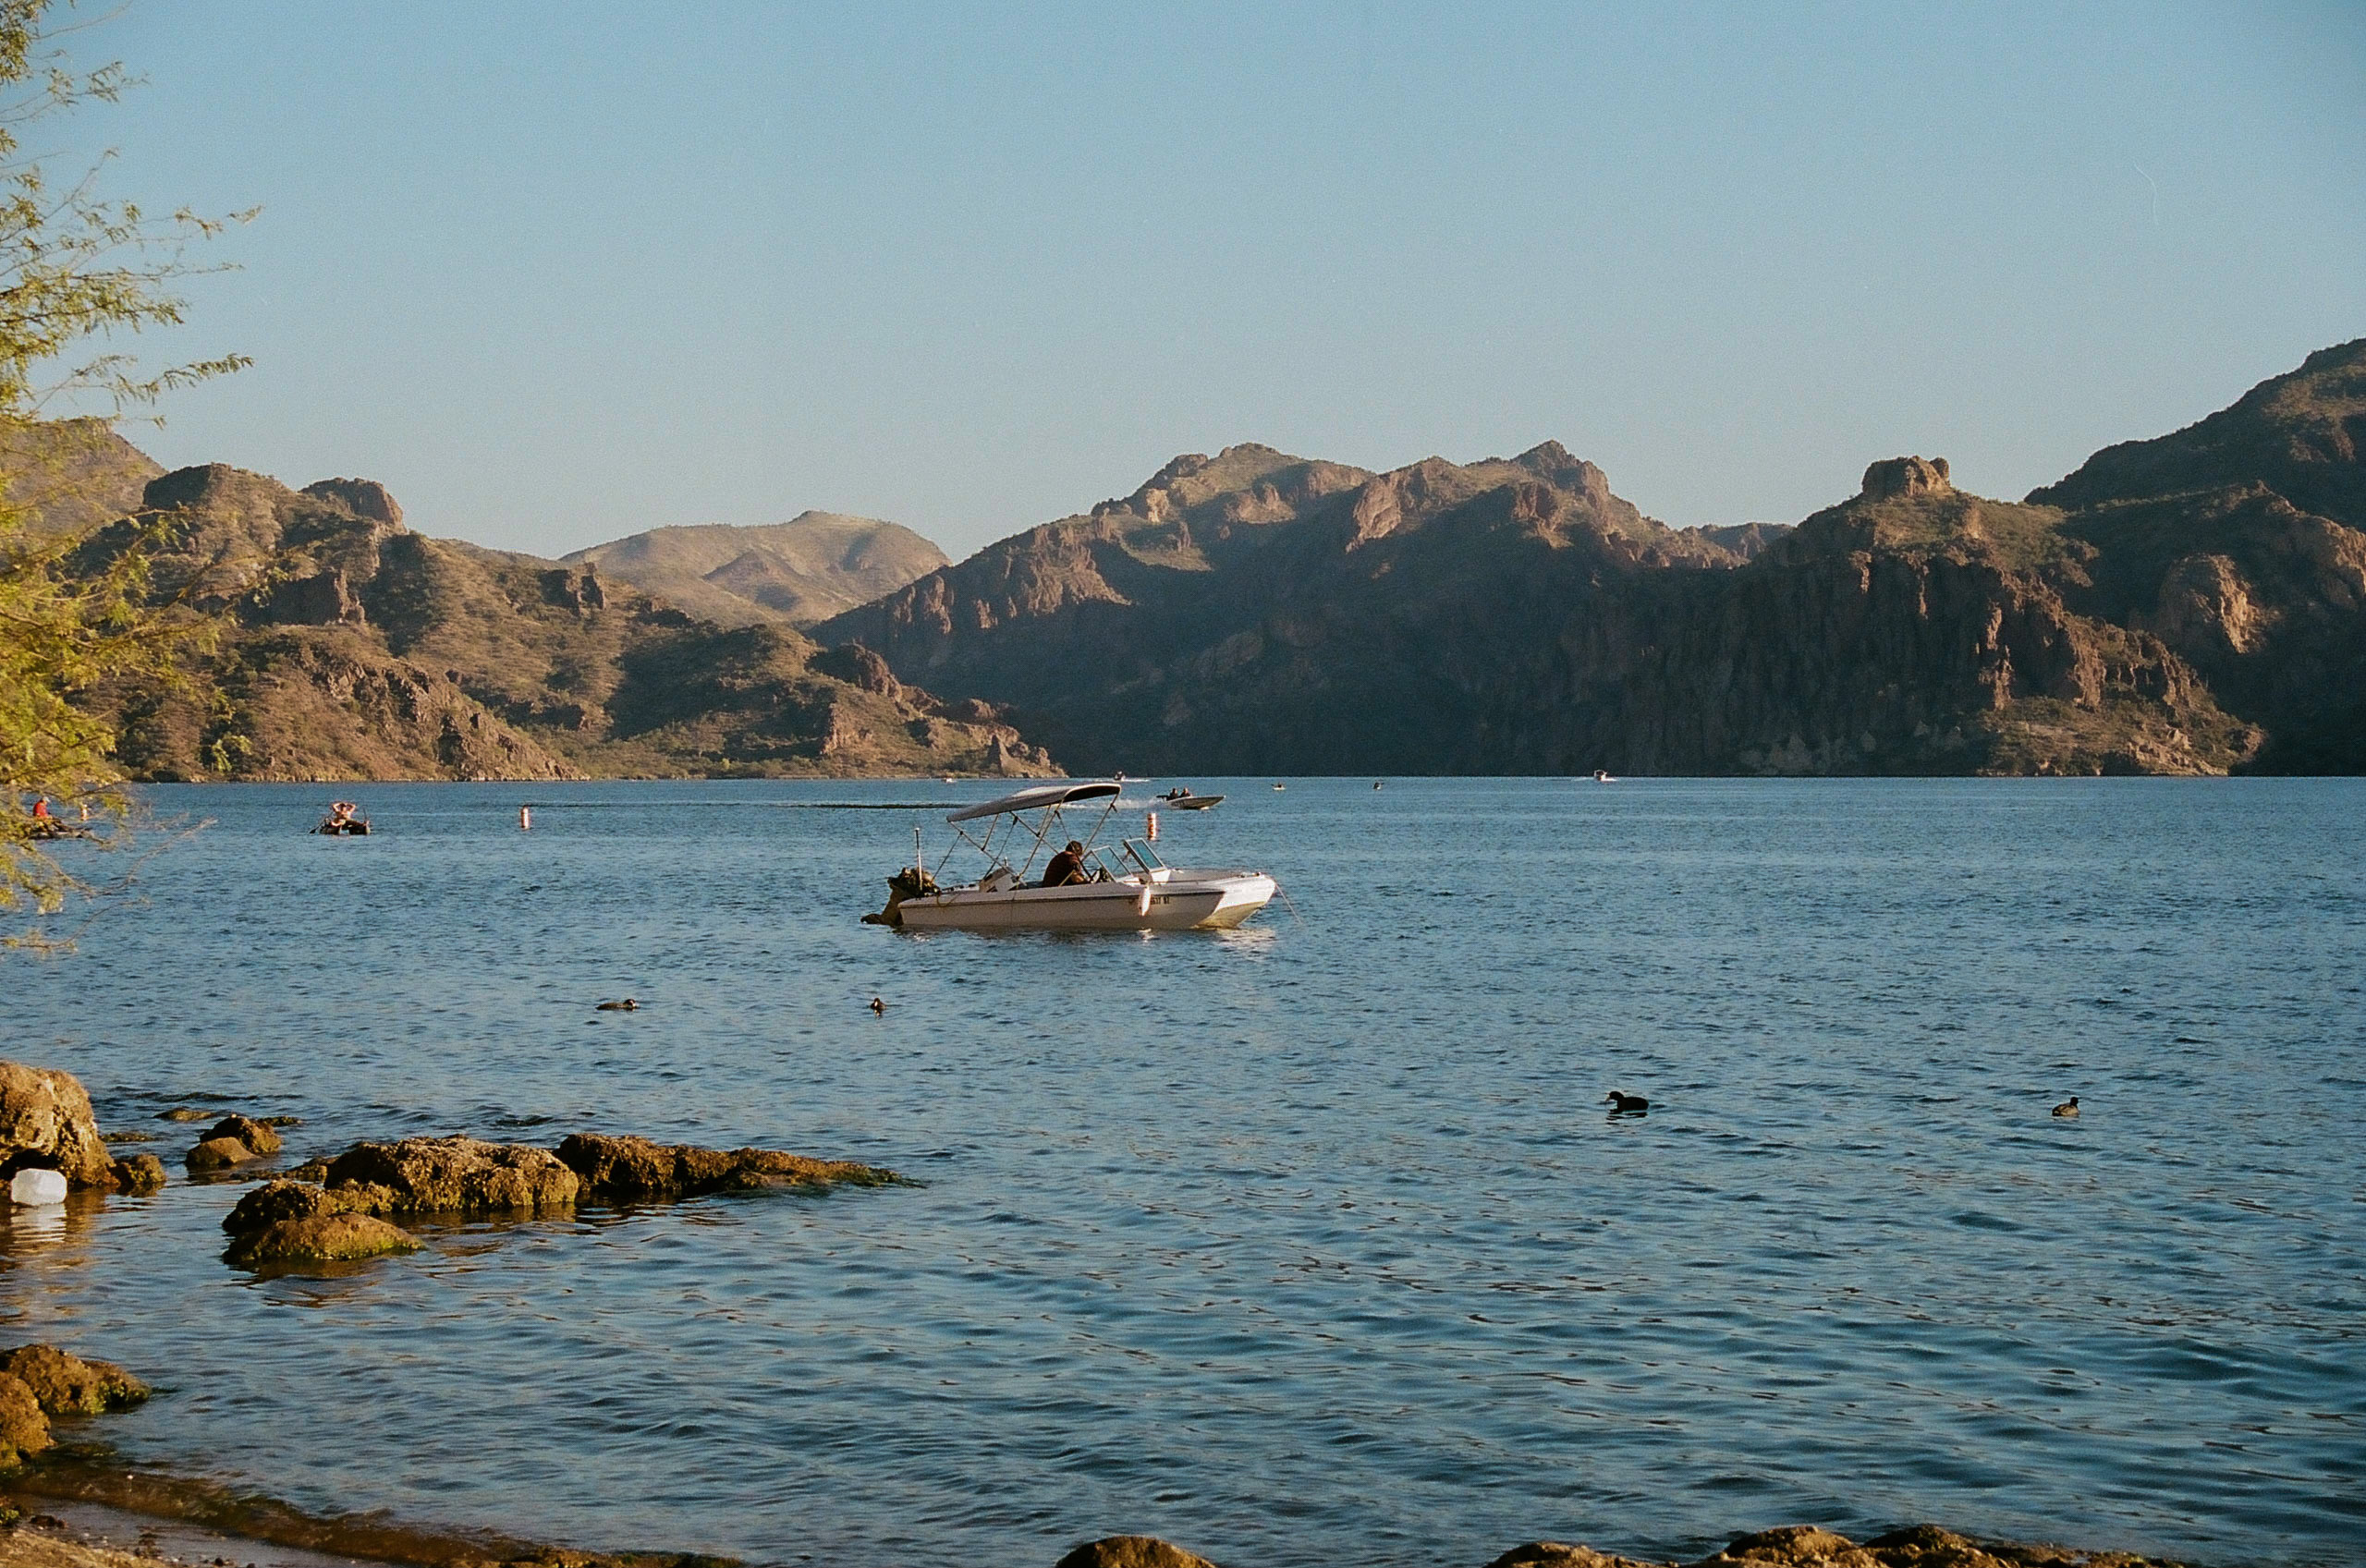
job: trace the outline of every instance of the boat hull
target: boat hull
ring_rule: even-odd
[[[1167,930],[1231,929],[1243,923],[1271,900],[1277,888],[1273,879],[1259,872],[1196,878],[1175,878],[1151,884],[1123,881],[988,892],[973,888],[954,889],[900,901],[896,910],[900,926],[920,930]]]

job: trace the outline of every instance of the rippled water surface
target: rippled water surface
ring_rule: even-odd
[[[128,1362],[167,1392],[91,1435],[299,1501],[604,1545],[696,1548],[779,1562],[1043,1564],[1093,1535],[1151,1531],[1231,1564],[1475,1564],[1535,1538],[1694,1555],[1742,1528],[1809,1519],[1858,1534],[1912,1520],[2250,1564],[2352,1562],[2366,1519],[2366,881],[2359,781],[1697,783],[1200,781],[1233,798],[1164,824],[1170,859],[1271,868],[1294,902],[1226,936],[920,938],[858,924],[930,811],[799,809],[827,801],[969,801],[987,785],[799,784],[372,787],[372,839],[306,837],[322,788],[160,789],[156,806],[213,825],[155,856],[64,960],[0,960],[0,1051],[79,1073],[110,1128],[158,1132],[174,1186],[0,1227],[0,1329]],[[293,1116],[290,1160],[367,1137],[455,1132],[548,1143],[579,1127],[860,1158],[925,1184],[813,1198],[765,1196],[429,1232],[430,1250],[329,1279],[255,1279],[221,1263],[218,1221],[242,1188],[177,1179],[189,1133],[156,1112],[203,1099]],[[1650,1096],[1648,1116],[1607,1119],[1611,1088]]]

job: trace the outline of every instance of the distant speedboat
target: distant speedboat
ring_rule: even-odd
[[[1226,796],[1219,795],[1197,796],[1187,786],[1179,786],[1157,797],[1178,810],[1205,810],[1220,803]]]
[[[309,831],[315,834],[335,836],[343,835],[368,835],[372,830],[367,818],[360,815],[359,806],[352,802],[340,801],[332,803],[320,823]]]
[[[1601,769],[1596,769],[1592,774],[1592,782],[1599,784],[1605,784],[1617,782],[1615,776]]]
[[[863,916],[865,922],[909,929],[1135,930],[1222,930],[1238,926],[1264,906],[1279,890],[1270,874],[1253,869],[1168,868],[1145,841],[1120,839],[1114,857],[1092,843],[1114,813],[1121,786],[1114,782],[1036,786],[947,815],[959,838],[982,857],[986,869],[974,883],[940,885],[916,849],[914,863],[889,878],[890,896],[884,910]],[[1106,804],[1072,850],[1055,848],[1067,830],[1063,809],[1093,803]],[[1038,864],[1065,874],[1055,886],[1028,880]],[[986,822],[982,834],[974,836],[960,824]]]

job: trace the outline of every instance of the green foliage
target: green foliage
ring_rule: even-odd
[[[43,436],[42,413],[58,399],[100,396],[120,411],[151,403],[167,390],[241,367],[235,356],[149,371],[107,345],[114,334],[180,323],[184,302],[170,291],[175,281],[197,271],[185,248],[219,232],[223,223],[183,211],[159,222],[131,203],[100,199],[93,167],[60,182],[43,157],[22,152],[27,128],[86,103],[114,102],[132,80],[118,63],[84,72],[69,69],[46,24],[50,0],[0,0],[0,444],[15,456],[0,503],[0,917],[15,920],[54,913],[89,884],[52,849],[60,838],[90,837],[101,847],[119,846],[128,835],[132,809],[113,760],[115,735],[110,724],[76,708],[73,699],[110,680],[170,678],[176,650],[201,629],[172,603],[152,602],[148,563],[157,529],[135,523],[129,543],[94,569],[67,570],[73,539],[37,534],[29,525],[28,495],[54,504],[73,482],[67,456]],[[36,927],[0,936],[0,946],[43,945]],[[34,801],[46,796],[55,816],[47,823],[30,814]],[[60,367],[61,358],[85,349],[96,357]]]

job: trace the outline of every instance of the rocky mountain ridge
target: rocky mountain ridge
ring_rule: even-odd
[[[412,533],[385,489],[369,480],[328,479],[296,492],[264,476],[211,464],[161,475],[146,483],[137,516],[99,529],[79,545],[76,563],[93,567],[152,523],[163,534],[152,570],[156,590],[223,628],[216,650],[195,660],[187,681],[93,693],[120,721],[119,760],[140,779],[353,779],[1051,772],[1051,762],[985,701],[942,702],[896,680],[878,658],[859,648],[827,650],[786,626],[718,626],[583,567]]]
[[[2356,455],[2366,400],[2366,340],[2324,350],[2186,432],[2106,450],[2063,481],[2016,504],[1957,491],[1944,460],[1908,456],[1872,464],[1859,494],[1786,529],[1668,529],[1612,493],[1600,469],[1551,443],[1516,457],[1459,466],[1435,458],[1380,475],[1250,445],[1176,459],[1131,495],[1009,538],[816,629],[879,650],[900,677],[1017,705],[1033,732],[1082,766],[1140,772],[2221,772],[2241,768],[2366,769],[2366,599]]]

